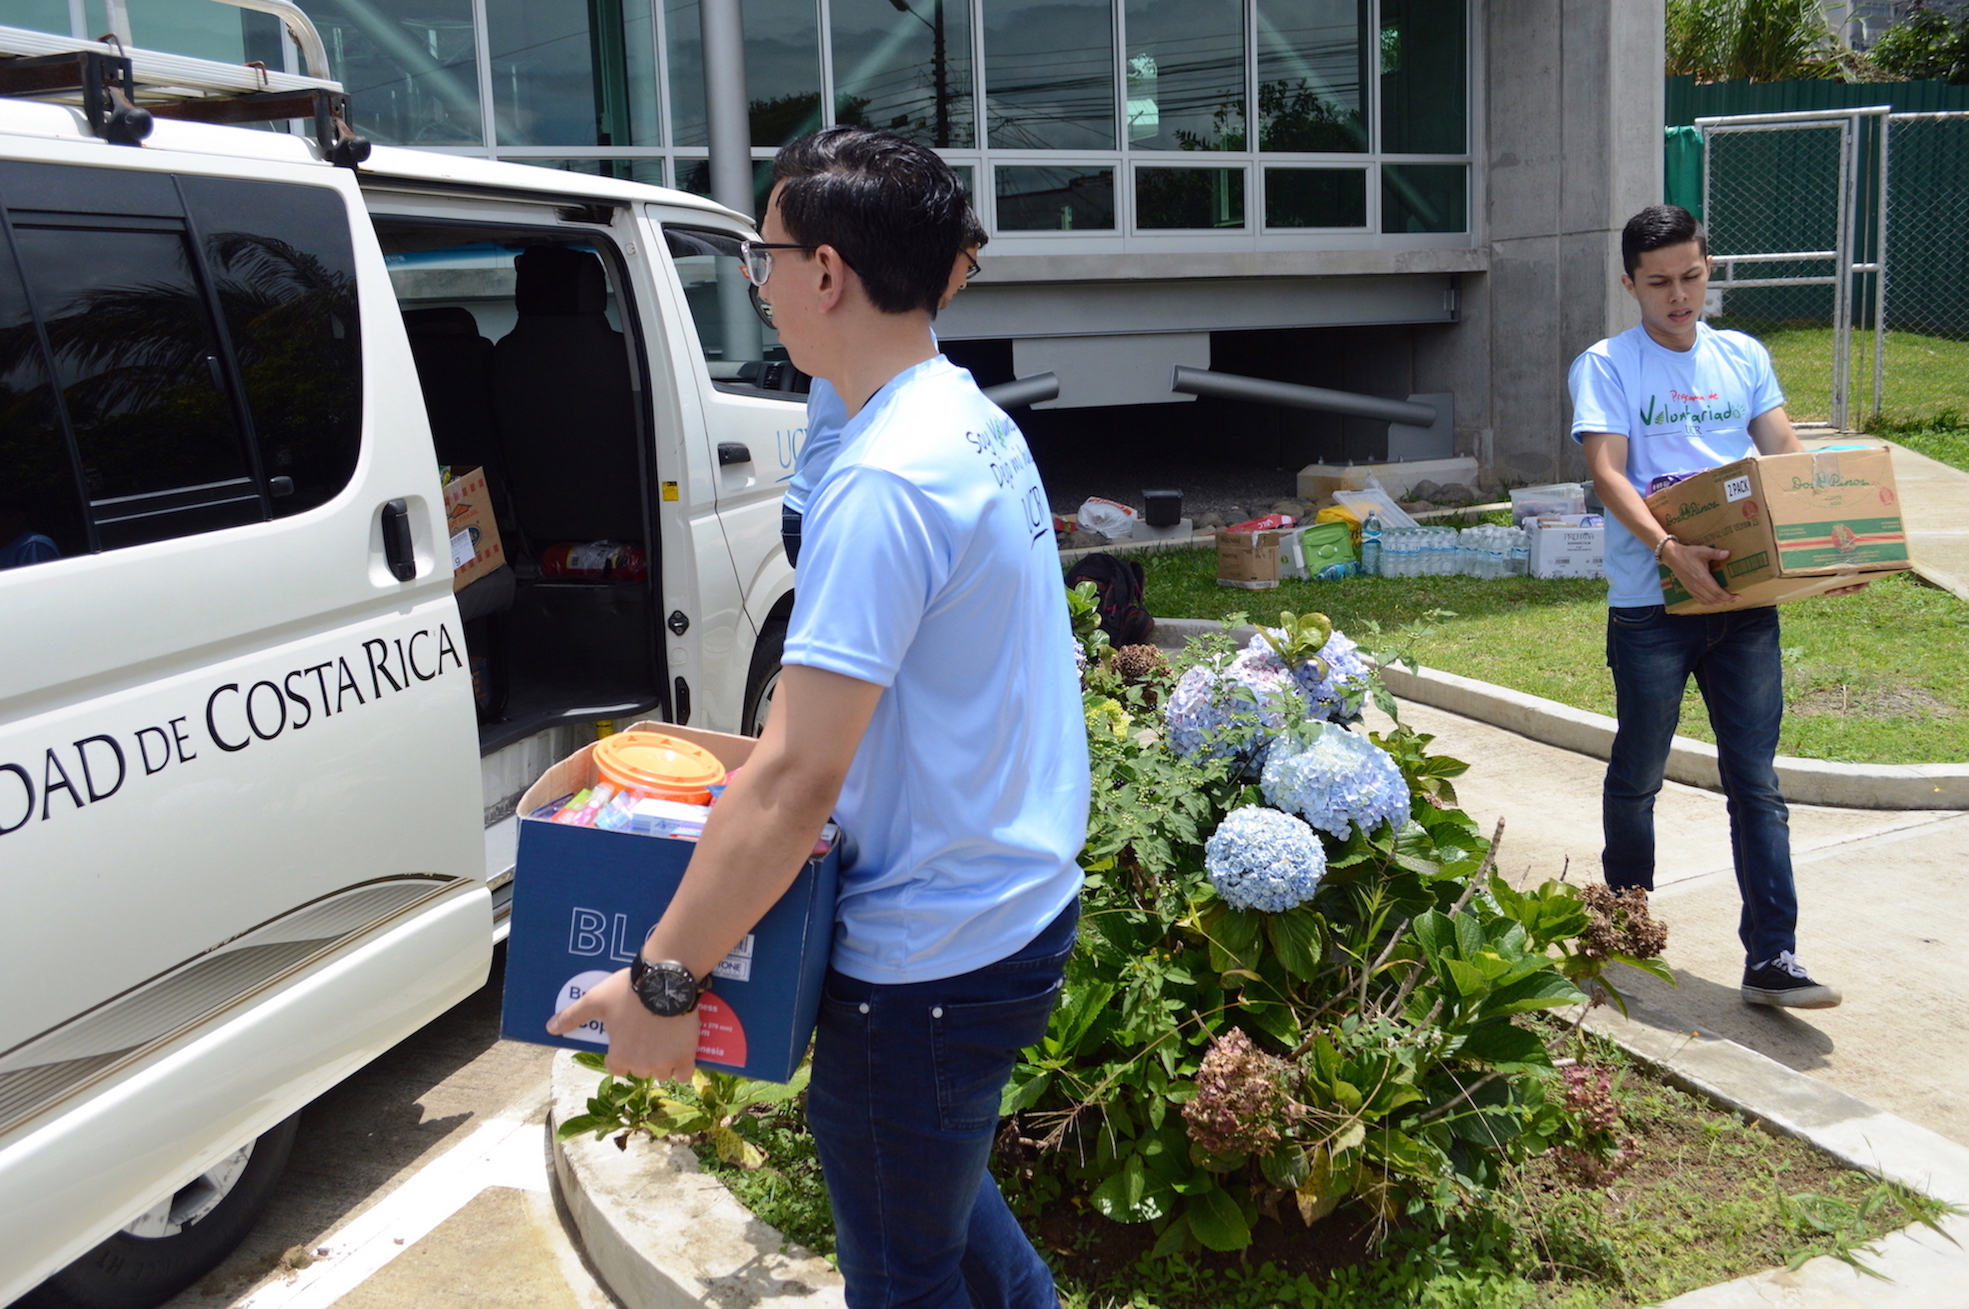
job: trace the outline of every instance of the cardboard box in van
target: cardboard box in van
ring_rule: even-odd
[[[574,1049],[605,1048],[608,1036],[597,1023],[560,1038],[546,1032],[547,1020],[591,986],[629,964],[679,886],[696,842],[554,823],[537,813],[595,781],[591,743],[546,771],[519,801],[520,823],[502,1016],[504,1038]],[[825,854],[808,860],[784,895],[715,970],[712,990],[700,999],[700,1064],[757,1079],[787,1082],[798,1068],[813,1032],[832,943],[841,841]],[[750,738],[646,722],[629,729],[662,732],[709,750],[729,768],[743,764],[755,742]]]
[[[506,564],[493,510],[487,479],[483,467],[453,469],[453,476],[443,489],[455,592]]]
[[[1701,614],[1728,608],[1771,606],[1804,598],[1853,583],[1860,575],[1911,568],[1889,449],[1883,445],[1755,456],[1697,474],[1646,497],[1649,509],[1664,528],[1685,542],[1727,549],[1731,556],[1713,570],[1720,585],[1744,598],[1739,606],[1698,605],[1665,566],[1661,570],[1668,613]]]
[[[1218,567],[1217,582],[1221,585],[1254,590],[1276,588],[1279,583],[1280,532],[1276,530],[1264,531],[1220,531],[1216,533]]]

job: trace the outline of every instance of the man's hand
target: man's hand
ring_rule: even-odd
[[[1830,590],[1823,594],[1827,596],[1842,596],[1854,594],[1866,589],[1869,584],[1866,580],[1855,584]]]
[[[1696,602],[1705,605],[1731,605],[1739,602],[1742,598],[1718,585],[1710,569],[1711,565],[1728,559],[1729,551],[1706,546],[1686,545],[1678,541],[1670,541],[1662,547],[1659,559],[1682,584]],[[1669,579],[1664,579],[1661,584],[1665,591],[1669,585]]]
[[[593,1020],[601,1021],[609,1037],[605,1068],[613,1075],[651,1078],[661,1081],[688,1081],[693,1074],[699,1035],[699,1016],[695,1011],[669,1019],[650,1013],[630,987],[627,968],[608,977],[547,1022],[547,1031],[562,1036]]]

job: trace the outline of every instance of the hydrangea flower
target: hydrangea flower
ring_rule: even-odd
[[[1318,662],[1311,660],[1302,661],[1290,670],[1313,717],[1337,721],[1344,715],[1349,696],[1357,699],[1365,694],[1369,685],[1369,666],[1359,654],[1357,644],[1341,632],[1335,630],[1317,653]],[[1264,655],[1279,663],[1279,658],[1262,634],[1252,638],[1239,657]],[[1274,637],[1284,636],[1280,629],[1270,629]]]
[[[1206,1150],[1219,1155],[1268,1154],[1303,1111],[1290,1094],[1294,1070],[1284,1061],[1257,1048],[1244,1031],[1233,1028],[1214,1039],[1195,1076],[1197,1092],[1182,1108],[1189,1136]]]
[[[1313,898],[1326,869],[1324,846],[1306,823],[1291,815],[1256,805],[1240,808],[1227,815],[1205,845],[1205,870],[1220,896],[1235,909],[1277,913]]]
[[[1262,769],[1261,790],[1269,803],[1302,817],[1314,827],[1346,840],[1355,824],[1372,833],[1388,822],[1401,826],[1410,815],[1410,792],[1393,758],[1363,735],[1329,725],[1310,742],[1289,737],[1276,743]]]
[[[1172,748],[1186,758],[1202,750],[1209,757],[1240,751],[1228,734],[1236,719],[1255,720],[1267,737],[1283,731],[1288,724],[1303,718],[1307,710],[1299,686],[1275,654],[1266,648],[1262,652],[1242,651],[1221,671],[1200,664],[1186,671],[1165,703],[1164,718]]]

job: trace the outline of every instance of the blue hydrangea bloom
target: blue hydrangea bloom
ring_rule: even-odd
[[[1202,664],[1185,671],[1165,703],[1164,720],[1171,748],[1186,758],[1202,750],[1207,758],[1262,748],[1266,739],[1306,716],[1305,701],[1297,683],[1275,654],[1266,647],[1261,653],[1242,651],[1221,671]],[[1251,733],[1258,738],[1241,747],[1230,730],[1239,718],[1262,729]]]
[[[1317,654],[1327,667],[1325,677],[1319,676],[1319,666],[1308,659],[1292,668],[1291,673],[1300,690],[1312,717],[1337,721],[1345,714],[1347,697],[1361,698],[1367,692],[1369,684],[1369,665],[1359,654],[1357,644],[1343,633],[1335,630]],[[1267,654],[1277,661],[1277,656],[1261,634],[1249,642],[1243,655]],[[1283,637],[1281,629],[1269,629],[1275,638]]]
[[[1345,840],[1356,823],[1370,833],[1391,822],[1399,828],[1410,816],[1410,792],[1393,758],[1366,737],[1337,726],[1327,726],[1309,743],[1289,736],[1275,743],[1264,765],[1260,786],[1267,801],[1280,809],[1298,814],[1314,827]]]
[[[1221,897],[1234,908],[1272,913],[1285,911],[1312,898],[1327,867],[1324,847],[1308,825],[1296,817],[1268,808],[1248,805],[1227,815],[1206,843],[1206,873]]]

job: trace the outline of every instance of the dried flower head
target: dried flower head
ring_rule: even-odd
[[[1215,1038],[1196,1075],[1197,1093],[1182,1107],[1189,1136],[1206,1150],[1219,1155],[1247,1154],[1261,1157],[1275,1147],[1301,1108],[1291,1099],[1291,1068],[1286,1062],[1257,1048],[1243,1031],[1234,1028]]]
[[[1114,654],[1114,671],[1126,685],[1140,685],[1160,682],[1167,679],[1169,661],[1158,647],[1146,643],[1119,647]]]
[[[1619,1104],[1613,1094],[1610,1070],[1574,1064],[1561,1070],[1564,1108],[1577,1126],[1580,1143],[1556,1148],[1552,1159],[1560,1175],[1580,1187],[1607,1187],[1633,1163],[1638,1143],[1624,1133]]]
[[[1640,888],[1627,888],[1617,891],[1599,883],[1583,887],[1581,897],[1590,922],[1579,937],[1580,953],[1587,958],[1600,961],[1618,953],[1642,959],[1657,958],[1665,949],[1668,937],[1667,926],[1651,917],[1647,893]]]

